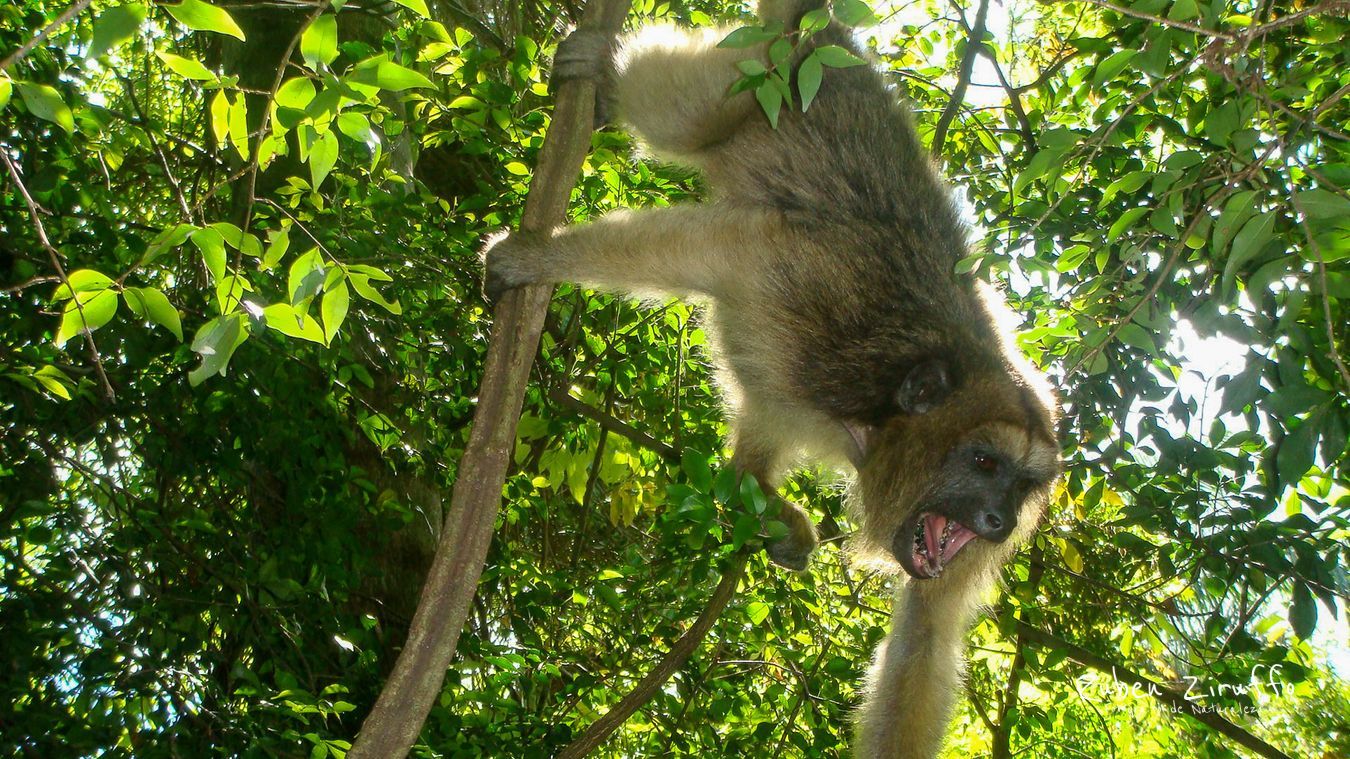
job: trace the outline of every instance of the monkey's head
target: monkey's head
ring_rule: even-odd
[[[861,525],[854,549],[864,562],[884,570],[901,569],[917,581],[941,577],[950,566],[962,572],[986,570],[1002,562],[1034,531],[1061,468],[1053,399],[1040,374],[1030,367],[1005,363],[957,379],[953,368],[942,359],[922,362],[911,369],[896,392],[899,412],[881,423],[865,428],[849,426],[858,445],[858,489],[855,507]]]

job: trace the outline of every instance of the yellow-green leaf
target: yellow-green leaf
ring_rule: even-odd
[[[59,93],[51,86],[20,81],[15,83],[25,105],[33,115],[56,124],[69,134],[74,132],[73,114],[63,101]]]
[[[118,294],[109,288],[93,291],[79,292],[66,305],[55,340],[56,347],[64,345],[69,339],[83,330],[93,331],[109,322],[117,312]]]
[[[179,341],[183,340],[180,314],[173,306],[163,292],[155,288],[128,287],[123,292],[123,297],[128,306],[139,318],[151,321],[170,330]]]
[[[159,50],[156,54],[171,70],[186,78],[201,81],[216,81],[216,75],[195,59],[187,58]]]
[[[245,39],[244,33],[226,10],[199,0],[183,0],[181,4],[164,6],[171,16],[189,28],[198,31],[209,31],[233,36],[242,41]]]
[[[338,29],[335,14],[325,14],[318,17],[306,30],[301,39],[300,48],[302,56],[311,68],[318,69],[319,64],[328,65],[338,56]]]
[[[345,281],[328,290],[324,295],[321,302],[321,313],[326,341],[331,341],[345,319],[349,309],[350,295]]]
[[[324,343],[324,331],[313,317],[298,311],[288,303],[277,303],[264,308],[263,314],[269,328],[275,329],[285,335],[318,343]]]

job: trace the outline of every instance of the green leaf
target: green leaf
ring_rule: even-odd
[[[752,624],[757,625],[761,623],[768,617],[771,607],[766,603],[758,601],[747,603],[746,612],[748,618]]]
[[[226,10],[199,0],[184,0],[181,4],[163,6],[174,18],[187,27],[196,31],[209,31],[232,36],[242,41],[245,39],[244,33]]]
[[[828,26],[831,16],[829,8],[821,7],[807,12],[802,17],[799,23],[799,29],[807,33],[813,33],[824,29]]]
[[[1098,64],[1092,81],[1094,86],[1099,87],[1105,82],[1113,79],[1129,64],[1139,51],[1134,49],[1125,49],[1112,54]]]
[[[302,35],[300,46],[302,56],[309,67],[317,70],[320,64],[327,66],[338,56],[338,28],[335,14],[323,14],[316,19]]]
[[[215,317],[200,328],[194,337],[191,349],[202,357],[202,364],[189,372],[189,383],[194,386],[201,384],[205,379],[218,373],[224,375],[234,351],[248,338],[248,333],[244,328],[245,314],[238,312]]]
[[[428,19],[432,18],[425,0],[392,0],[396,3],[412,10],[424,18]]]
[[[876,22],[876,18],[868,4],[859,0],[835,0],[833,7],[834,16],[843,24],[854,27],[868,25]]]
[[[345,281],[326,291],[322,299],[320,308],[323,324],[323,331],[325,338],[325,342],[331,342],[347,315],[350,301],[350,295]]]
[[[93,331],[109,322],[117,312],[118,294],[112,289],[101,289],[93,291],[79,292],[66,305],[54,342],[57,347],[61,347],[72,337],[84,330]]]
[[[289,226],[284,226],[272,231],[269,236],[269,242],[259,267],[263,271],[269,270],[277,265],[285,254],[289,246]]]
[[[1290,622],[1294,632],[1300,638],[1305,640],[1310,639],[1316,628],[1318,613],[1315,601],[1308,587],[1305,583],[1295,580],[1290,611]]]
[[[248,162],[249,158],[249,136],[247,112],[247,99],[241,92],[229,108],[229,130],[231,141],[242,161]]]
[[[722,48],[740,49],[749,47],[775,39],[780,34],[769,31],[766,27],[754,26],[744,26],[734,30],[718,43],[717,47]]]
[[[296,258],[288,270],[288,296],[291,304],[297,304],[316,293],[322,284],[326,271],[320,251],[316,248]]]
[[[773,128],[777,128],[779,114],[782,106],[782,94],[767,81],[755,89],[755,97]]]
[[[187,58],[170,53],[159,51],[156,54],[171,70],[188,79],[202,81],[213,81],[217,79],[216,75],[195,59]]]
[[[55,366],[47,365],[34,372],[31,377],[51,393],[65,400],[71,400],[69,389],[75,386],[75,382],[67,375]]]
[[[382,89],[395,92],[413,88],[433,88],[433,83],[421,73],[389,61],[385,55],[377,55],[358,64],[347,80],[355,83],[376,86]]]
[[[1127,323],[1119,331],[1117,337],[1123,343],[1141,349],[1151,355],[1157,355],[1157,349],[1152,339],[1144,328],[1134,323]]]
[[[264,318],[269,328],[274,329],[288,336],[307,340],[321,344],[325,343],[324,330],[313,317],[298,311],[288,303],[277,303],[268,306],[263,310]]]
[[[1350,218],[1350,200],[1333,192],[1322,189],[1313,189],[1294,193],[1295,206],[1310,218],[1325,219],[1343,219]]]
[[[12,84],[9,78],[0,73],[0,110],[2,110],[9,104],[12,94]]]
[[[287,80],[278,90],[275,99],[276,106],[300,110],[304,110],[314,98],[316,90],[312,81],[304,77],[298,77]]]
[[[806,112],[819,90],[823,74],[823,66],[816,51],[803,60],[798,70],[797,83],[802,112]]]
[[[682,469],[689,478],[691,486],[701,493],[709,493],[713,483],[713,476],[709,463],[707,455],[690,448],[685,448],[681,456]]]
[[[1236,232],[1255,210],[1253,200],[1256,195],[1256,191],[1240,191],[1230,197],[1219,217],[1215,223],[1212,237],[1213,243],[1213,249],[1216,254],[1222,253]]]
[[[69,273],[66,282],[58,286],[52,296],[52,302],[71,298],[74,293],[102,290],[112,286],[113,280],[100,272],[89,269],[82,269]]]
[[[74,133],[74,124],[72,112],[64,103],[59,93],[52,86],[19,81],[15,83],[26,107],[33,115],[56,124],[68,133]]]
[[[212,277],[212,282],[219,283],[224,276],[226,268],[226,260],[225,241],[220,231],[211,227],[196,230],[192,234],[190,239],[203,255],[204,262]]]
[[[743,514],[736,521],[733,528],[732,541],[733,547],[738,549],[742,546],[749,540],[757,535],[760,521],[756,516],[749,514]]]
[[[109,9],[100,14],[94,23],[88,57],[95,58],[101,56],[135,34],[146,16],[146,7],[139,4],[128,4]]]
[[[216,295],[218,308],[221,313],[229,313],[239,310],[243,304],[243,294],[248,291],[252,291],[252,286],[241,274],[229,274],[216,285]]]
[[[211,131],[217,145],[223,145],[228,137],[230,129],[230,103],[225,91],[221,89],[212,98],[209,109]]]
[[[1273,229],[1276,215],[1274,211],[1267,211],[1248,221],[1237,234],[1233,241],[1232,250],[1225,264],[1223,275],[1223,292],[1232,292],[1232,286],[1236,276],[1243,266],[1258,255],[1269,241],[1273,239]]]
[[[1145,207],[1136,207],[1125,211],[1111,226],[1108,231],[1106,239],[1108,243],[1117,240],[1121,235],[1141,218],[1152,209]]]
[[[390,277],[377,269],[370,267],[353,265],[348,267],[349,272],[348,281],[353,289],[362,297],[383,307],[391,313],[397,315],[402,313],[401,307],[397,300],[393,301],[386,300],[369,282],[373,279],[380,281],[393,281]]]
[[[767,509],[768,501],[762,489],[753,475],[747,473],[742,476],[739,488],[742,506],[756,514],[763,514]]]
[[[364,114],[348,111],[340,114],[337,118],[338,129],[341,133],[362,144],[369,146],[379,143],[371,129],[369,120]]]
[[[1295,487],[1312,466],[1318,440],[1322,414],[1312,414],[1284,437],[1280,444],[1276,457],[1276,469],[1282,487]]]
[[[865,64],[866,62],[843,47],[836,45],[826,45],[817,49],[813,55],[819,58],[822,65],[836,68],[846,68]]]
[[[142,288],[130,287],[123,290],[123,297],[128,306],[137,316],[169,329],[179,341],[183,340],[180,315],[162,291],[155,288],[146,287]]]
[[[313,144],[310,148],[308,159],[312,181],[312,186],[317,189],[331,171],[336,163],[338,156],[338,141],[335,132],[330,130],[322,135]]]

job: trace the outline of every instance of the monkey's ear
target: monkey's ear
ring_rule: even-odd
[[[844,421],[842,424],[851,437],[854,444],[853,448],[849,453],[849,460],[860,472],[870,449],[871,439],[874,432],[872,425],[856,421]]]
[[[938,360],[928,360],[915,365],[909,371],[896,394],[897,404],[903,413],[913,415],[923,414],[933,410],[945,400],[952,390],[951,374],[945,362]]]

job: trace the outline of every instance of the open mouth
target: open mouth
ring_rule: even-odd
[[[940,514],[925,512],[913,519],[913,527],[906,533],[903,529],[901,535],[910,534],[911,540],[907,543],[898,535],[896,541],[895,552],[903,568],[915,579],[930,579],[940,577],[944,569],[972,538],[976,537],[975,533],[959,523]]]

